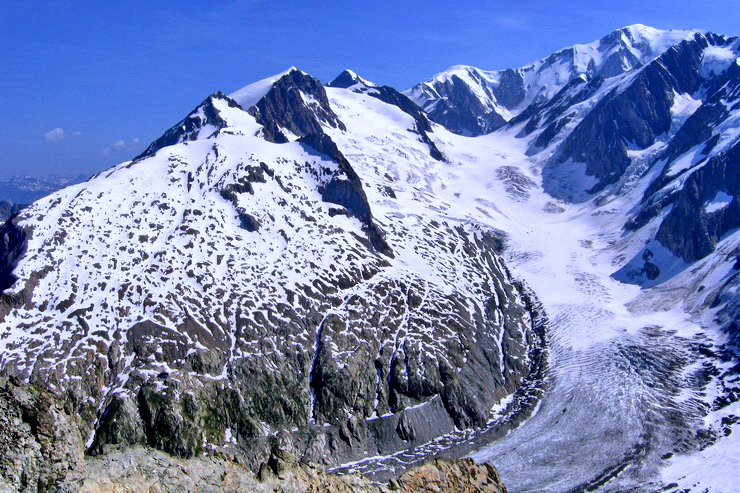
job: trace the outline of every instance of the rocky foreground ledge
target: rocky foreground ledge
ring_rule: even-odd
[[[341,491],[364,492],[418,491],[472,492],[477,491],[506,492],[495,469],[490,464],[476,464],[472,459],[452,460],[437,459],[412,469],[388,483],[379,484],[359,475],[338,476],[327,473],[320,467],[299,463],[292,454],[277,449],[256,473],[235,461],[222,455],[182,459],[145,447],[120,448],[98,457],[85,457],[83,444],[74,414],[51,392],[41,387],[23,384],[15,378],[0,377],[0,491],[42,492],[47,491],[76,492],[194,492],[211,491],[300,492]]]
[[[320,467],[298,463],[292,455],[287,453],[275,453],[268,463],[264,464],[256,475],[240,465],[221,458],[204,457],[189,459],[177,459],[159,451],[137,447],[88,460],[86,473],[80,491],[87,493],[114,492],[167,492],[171,491],[194,492],[199,491],[310,492],[330,491],[335,492],[402,492],[406,491],[475,492],[481,491],[506,492],[493,466],[487,464],[479,465],[470,459],[451,461],[438,458],[410,471],[386,484],[373,483],[368,478],[358,475],[335,476],[327,473]]]

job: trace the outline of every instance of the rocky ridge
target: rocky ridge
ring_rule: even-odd
[[[212,458],[177,459],[153,450],[135,448],[122,452],[116,452],[87,461],[87,473],[79,491],[83,493],[126,492],[149,491],[153,492],[180,491],[186,492],[209,491],[235,492],[240,491],[269,492],[321,492],[325,491],[378,493],[432,491],[479,492],[503,493],[507,491],[494,468],[490,464],[480,465],[469,459],[454,461],[437,459],[411,470],[385,484],[372,482],[364,477],[356,475],[337,476],[327,473],[323,468],[306,464],[299,464],[291,454],[276,452],[260,469],[256,476],[242,466],[224,459]]]
[[[520,68],[494,71],[486,71],[475,67],[462,65],[452,67],[405,91],[408,96],[428,113],[431,119],[456,133],[473,136],[485,134],[497,129],[521,114],[528,114],[532,109],[557,99],[558,93],[579,78],[605,80],[625,74],[651,60],[673,45],[690,36],[697,31],[663,31],[647,26],[635,24],[617,30],[592,43],[571,46],[558,51],[540,60]]]
[[[372,483],[364,477],[353,475],[340,476],[329,474],[320,467],[300,463],[288,452],[274,450],[267,461],[261,464],[256,475],[228,454],[217,454],[207,457],[180,459],[158,451],[142,447],[114,450],[104,456],[83,458],[84,447],[71,409],[60,408],[59,398],[41,387],[22,384],[14,378],[0,379],[0,436],[2,443],[0,454],[0,490],[30,492],[62,491],[66,492],[211,491],[281,491],[285,492],[324,491],[356,491],[379,492],[433,490],[506,492],[493,466],[475,464],[472,460],[458,461],[439,460],[408,472],[387,484]]]

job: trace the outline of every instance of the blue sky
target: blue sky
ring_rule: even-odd
[[[132,157],[185,115],[209,94],[218,90],[229,92],[294,65],[327,82],[345,68],[352,68],[367,79],[404,89],[452,65],[468,64],[487,69],[518,67],[572,44],[592,41],[619,27],[637,22],[661,28],[700,28],[726,34],[740,34],[736,0],[610,1],[460,1],[453,2],[407,1],[209,1],[78,1],[0,0],[0,181],[18,173],[34,175],[91,173]]]

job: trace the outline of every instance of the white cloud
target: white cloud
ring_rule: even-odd
[[[133,138],[132,140],[128,141],[121,139],[118,140],[109,146],[103,149],[103,154],[107,156],[115,153],[124,152],[132,152],[138,150],[139,146],[140,140],[139,138]]]
[[[44,140],[47,142],[56,142],[71,138],[75,138],[81,136],[81,132],[74,132],[70,133],[66,132],[63,128],[58,127],[49,131],[44,134]]]

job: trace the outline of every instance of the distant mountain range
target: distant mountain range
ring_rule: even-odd
[[[17,175],[6,181],[0,181],[0,222],[3,222],[25,205],[29,204],[49,194],[67,186],[79,183],[87,179],[87,175],[80,175],[72,177],[66,176],[50,175],[40,178],[21,175]]]

